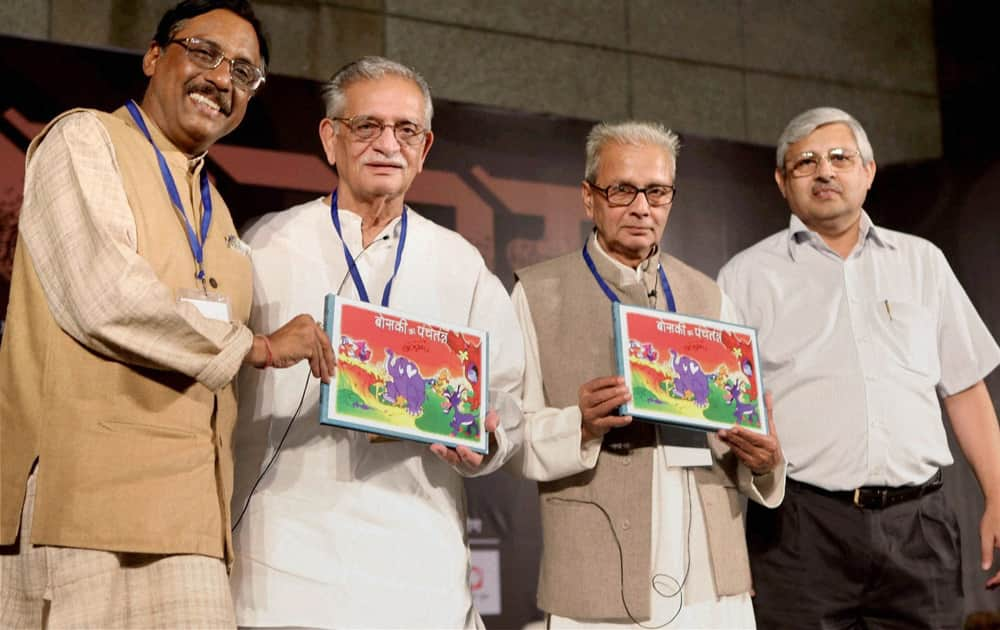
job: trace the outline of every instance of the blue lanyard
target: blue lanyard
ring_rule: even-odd
[[[161,174],[172,203],[182,220],[185,228],[191,251],[198,268],[196,276],[204,284],[205,275],[204,266],[204,250],[203,245],[207,237],[212,217],[212,204],[208,178],[206,169],[202,167],[200,184],[203,210],[201,225],[200,241],[186,215],[174,180],[167,165],[165,158],[154,142],[134,100],[128,100],[126,106],[133,120],[143,133],[153,148],[160,168]]]
[[[583,258],[590,271],[603,291],[612,303],[620,302],[619,298],[600,275],[597,270],[593,260],[587,249],[587,242],[586,239],[582,251]],[[661,285],[666,299],[668,312],[676,312],[676,307],[673,294],[662,265],[658,265],[658,271]]]
[[[371,303],[364,283],[357,268],[356,262],[343,237],[342,230],[340,223],[337,203],[338,193],[336,189],[332,192],[330,205],[331,209],[331,217],[336,231],[342,242],[349,272],[356,287],[361,300]],[[388,307],[392,284],[399,270],[407,233],[407,209],[404,205],[401,217],[401,230],[394,263],[393,273],[385,285],[381,301],[382,307]]]

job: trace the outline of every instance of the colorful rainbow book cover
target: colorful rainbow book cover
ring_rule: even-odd
[[[753,328],[701,318],[615,303],[614,322],[618,368],[632,394],[632,400],[621,408],[621,414],[647,420],[706,430],[726,429],[737,425],[765,435],[769,430],[765,410],[756,335]]]
[[[455,446],[463,445],[484,455],[488,450],[488,435],[484,428],[488,394],[488,337],[486,332],[413,317],[403,312],[329,294],[325,303],[325,329],[334,347],[337,365],[332,383],[321,385],[320,422],[389,437]]]

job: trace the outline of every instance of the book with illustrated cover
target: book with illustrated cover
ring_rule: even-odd
[[[760,375],[756,331],[752,328],[703,318],[614,303],[614,324],[618,368],[633,397],[619,412],[623,415],[632,415],[638,419],[668,423],[690,429],[717,430],[741,426],[761,434],[769,433]]]
[[[487,407],[488,337],[485,332],[411,316],[396,310],[332,295],[326,297],[324,326],[335,351],[336,371],[331,383],[321,385],[320,422],[388,437],[443,444],[450,447],[463,445],[479,453],[488,453],[488,435],[484,428]]]

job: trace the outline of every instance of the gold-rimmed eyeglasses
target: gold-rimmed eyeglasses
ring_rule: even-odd
[[[342,123],[347,127],[355,138],[365,141],[371,141],[380,137],[385,128],[391,128],[395,137],[400,144],[415,146],[421,144],[427,131],[416,123],[408,121],[402,121],[394,123],[387,123],[377,118],[363,115],[359,115],[351,118],[335,117],[331,119]]]
[[[224,61],[228,61],[230,66],[230,76],[233,84],[237,87],[252,93],[257,91],[265,79],[265,74],[262,69],[248,61],[240,59],[234,59],[227,57],[215,43],[194,37],[183,38],[170,40],[167,44],[178,44],[185,49],[187,57],[196,65],[207,70],[215,69]]]
[[[828,162],[834,171],[843,172],[853,169],[860,155],[859,151],[850,149],[838,148],[832,148],[825,155],[819,152],[807,151],[800,154],[793,160],[785,165],[786,171],[794,177],[807,177],[815,174],[824,160]]]

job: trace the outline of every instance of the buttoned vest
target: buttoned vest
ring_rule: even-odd
[[[538,483],[544,543],[539,581],[538,606],[546,612],[576,619],[629,620],[621,600],[622,580],[629,609],[638,620],[650,619],[650,607],[653,447],[642,447],[621,455],[602,449],[595,468],[557,481]],[[611,304],[577,252],[518,271],[537,334],[546,406],[560,408],[578,405],[578,387],[591,379],[616,373]],[[708,435],[715,465],[693,471],[704,513],[716,592],[722,596],[749,591],[750,579],[736,479],[736,459],[714,435]],[[679,313],[719,319],[722,293],[711,279],[671,256],[660,255]],[[605,257],[594,250],[592,238],[587,244],[598,271],[625,304],[648,306],[647,287],[659,286],[655,263],[645,273],[645,282],[616,283],[619,272]],[[657,290],[657,308],[666,308],[662,290]],[[608,516],[591,504],[576,501],[594,502],[604,508]],[[623,546],[620,559],[615,533]]]
[[[190,553],[231,559],[229,499],[232,491],[232,435],[236,418],[236,399],[231,384],[214,393],[190,376],[157,368],[109,359],[87,348],[65,333],[53,319],[25,244],[19,241],[16,251],[6,330],[0,350],[0,450],[0,543],[11,544],[17,536],[26,480],[34,462],[38,461],[37,493],[31,539],[34,544],[158,554]],[[180,219],[167,194],[154,152],[123,107],[112,114],[94,111],[110,137],[115,160],[135,221],[138,253],[170,292],[202,286],[195,278],[196,266]],[[227,244],[227,237],[237,235],[227,207],[213,186],[213,221],[204,247],[207,272],[230,301],[232,320],[245,323],[249,315],[252,284],[250,258]],[[147,125],[168,163],[190,221],[197,227],[201,216],[199,166],[189,173],[189,160],[147,119]],[[27,162],[53,125],[70,111],[50,123],[29,147]]]

